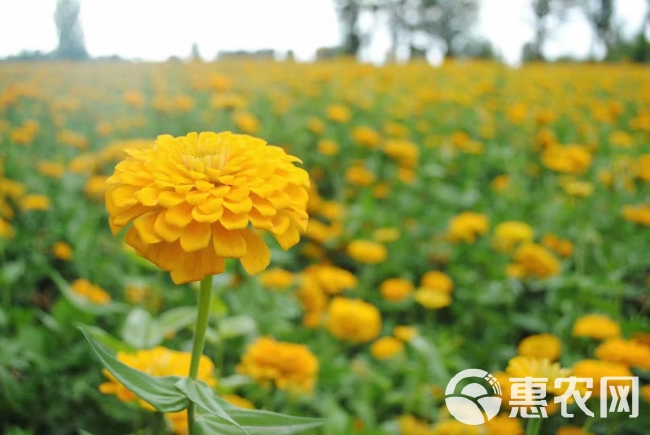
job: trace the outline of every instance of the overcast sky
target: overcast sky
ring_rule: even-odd
[[[197,42],[203,58],[212,59],[219,50],[253,49],[270,48],[282,51],[293,50],[299,59],[311,59],[318,47],[337,45],[341,40],[332,0],[82,0],[81,19],[88,51],[93,56],[113,55],[150,60],[163,60],[172,55],[187,57],[192,43]],[[26,50],[52,51],[57,45],[56,29],[52,20],[57,0],[0,0],[0,57]],[[514,61],[519,57],[523,44],[533,38],[532,27],[533,19],[528,0],[483,0],[479,25],[476,31],[491,40],[508,61]],[[582,56],[588,53],[592,39],[590,27],[577,12],[549,40],[546,53],[552,57],[565,54]],[[639,30],[646,9],[645,0],[618,0],[616,21],[630,34]],[[374,44],[365,54],[367,59],[378,61],[382,59],[389,45],[387,31],[379,31]]]

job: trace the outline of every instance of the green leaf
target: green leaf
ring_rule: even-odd
[[[238,316],[231,316],[220,319],[219,324],[219,332],[222,337],[226,339],[249,334],[255,332],[257,326],[255,320],[249,316],[245,315],[240,315]]]
[[[197,308],[188,306],[186,307],[179,307],[168,310],[159,315],[156,321],[159,331],[162,335],[164,337],[170,334],[173,334],[182,329],[194,324],[196,320],[197,312]]]
[[[67,282],[56,272],[51,272],[51,278],[65,298],[74,306],[80,310],[86,312],[96,315],[106,314],[126,311],[128,306],[126,304],[116,303],[112,302],[104,305],[100,305],[94,304],[82,297],[75,294],[70,288]]]
[[[226,403],[227,407],[224,405],[229,415],[240,424],[243,429],[250,435],[290,435],[302,433],[322,426],[326,422],[322,419],[290,416],[266,411],[242,409]],[[241,433],[238,429],[199,407],[194,426],[194,432],[198,435],[211,435],[215,434],[226,435],[240,435]]]
[[[236,431],[239,435],[242,431],[247,434],[249,433],[244,429],[234,420],[230,417],[228,413],[224,410],[223,405],[228,403],[223,399],[219,398],[209,386],[203,382],[188,378],[182,378],[176,383],[176,388],[185,394],[187,398],[213,415],[228,422],[228,426],[235,426],[240,429]]]
[[[135,352],[137,349],[130,345],[109,334],[102,329],[91,325],[79,324],[78,326],[83,328],[84,331],[92,337],[110,350],[116,352],[122,351],[129,352]]]
[[[163,337],[158,326],[153,320],[149,313],[141,308],[135,307],[128,315],[125,321],[122,332],[122,339],[134,347],[139,349],[150,348],[154,347],[162,342]]]
[[[181,378],[177,376],[155,377],[132,368],[124,364],[119,361],[109,353],[82,328],[80,328],[82,332],[90,344],[95,353],[106,368],[116,379],[137,396],[141,399],[150,404],[159,412],[178,412],[187,408],[189,403],[187,398],[174,386]]]

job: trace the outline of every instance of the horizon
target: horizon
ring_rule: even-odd
[[[99,2],[82,1],[80,19],[89,55],[94,58],[116,56],[127,60],[150,61],[163,61],[172,57],[187,58],[195,42],[203,60],[211,61],[221,52],[273,50],[277,59],[281,59],[291,50],[298,61],[313,60],[317,49],[335,47],[341,43],[339,25],[332,0],[310,0],[309,4],[301,0],[277,0],[272,4],[263,0],[244,0],[234,3],[189,0],[183,3],[151,0]],[[0,58],[31,51],[52,52],[57,48],[57,37],[53,17],[57,0],[26,0],[19,2],[4,2],[0,7]],[[514,65],[520,61],[522,46],[533,39],[532,14],[529,1],[519,2],[514,9],[510,0],[482,0],[475,36],[483,36],[491,43],[504,62]],[[592,53],[593,31],[579,11],[572,11],[561,25],[551,32],[544,51],[550,61],[566,56],[584,60]],[[645,0],[628,0],[616,3],[614,23],[628,39],[640,30],[646,10]],[[387,24],[381,23],[375,30],[372,41],[360,54],[360,60],[375,63],[383,62],[390,44]],[[440,54],[431,49],[428,58],[435,63],[440,61]],[[402,60],[409,55],[400,49],[398,54]],[[233,17],[227,20],[211,20],[218,16]]]

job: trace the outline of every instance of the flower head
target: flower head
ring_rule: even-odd
[[[202,280],[207,275],[224,272],[224,258],[239,258],[249,275],[261,272],[270,263],[270,250],[254,229],[269,230],[284,250],[297,243],[307,224],[308,174],[293,164],[298,159],[285,153],[281,148],[267,145],[263,140],[244,135],[204,132],[175,138],[168,135],[159,136],[153,148],[128,150],[128,157],[116,166],[114,175],[107,179],[106,206],[110,215],[109,223],[114,234],[133,222],[126,235],[126,241],[137,253],[170,273],[176,284]]]
[[[342,340],[346,340],[355,343],[362,343],[370,341],[379,335],[381,328],[381,315],[379,311],[375,306],[360,300],[351,299],[340,297],[335,297],[330,303],[328,311],[327,328],[333,335]]]
[[[555,362],[560,355],[562,347],[561,342],[556,336],[549,334],[538,334],[529,336],[524,339],[519,343],[518,350],[520,356],[536,358],[545,358]]]
[[[404,351],[404,346],[403,342],[396,338],[392,337],[382,337],[373,343],[370,350],[373,357],[380,360],[393,358]]]
[[[307,393],[311,392],[315,384],[319,366],[318,359],[306,346],[298,344],[277,341],[270,337],[261,337],[249,346],[238,367],[239,373],[246,374],[252,377],[256,382],[264,384],[273,383],[278,389]]]
[[[495,230],[492,242],[495,249],[504,252],[512,252],[519,243],[526,242],[530,242],[533,240],[534,234],[532,227],[523,222],[515,221],[507,221],[498,225]]]
[[[584,316],[576,320],[573,329],[573,336],[578,337],[587,337],[599,340],[610,338],[619,337],[621,334],[621,329],[619,324],[606,315],[598,314],[593,314],[591,315]]]
[[[111,297],[109,293],[85,279],[81,278],[74,281],[70,286],[70,288],[74,294],[79,296],[87,300],[92,303],[99,305],[103,305],[107,304],[111,301]]]
[[[488,218],[484,215],[472,212],[464,212],[450,219],[449,228],[449,238],[454,242],[461,242],[474,243],[478,235],[485,234],[488,230],[489,222]]]

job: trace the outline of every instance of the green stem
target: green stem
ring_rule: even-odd
[[[208,275],[201,281],[198,306],[198,312],[194,334],[194,338],[189,376],[192,379],[196,379],[198,374],[200,359],[203,352],[206,331],[208,324],[210,308],[210,300],[212,295],[213,275]],[[188,431],[190,435],[193,435],[193,425],[195,417],[195,408],[194,403],[190,401],[188,409]]]
[[[526,428],[526,435],[538,435],[539,432],[541,427],[542,422],[542,418],[530,418]]]
[[[592,418],[588,417],[581,429],[581,434],[588,434],[591,427],[595,420],[595,418]]]

